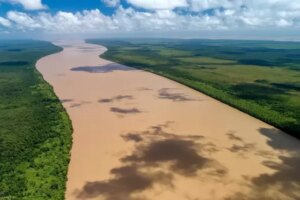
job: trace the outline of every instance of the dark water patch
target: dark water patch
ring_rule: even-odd
[[[224,199],[227,200],[256,200],[260,199],[265,200],[293,199],[300,199],[300,175],[299,171],[300,165],[300,156],[299,152],[300,150],[299,141],[295,138],[286,134],[279,130],[274,128],[260,128],[259,131],[260,133],[268,138],[268,145],[274,150],[270,152],[268,151],[258,151],[257,154],[264,156],[266,160],[261,163],[275,172],[271,173],[265,173],[255,177],[245,177],[245,180],[249,180],[249,192],[238,192]],[[278,151],[284,153],[278,157]],[[278,163],[277,159],[281,160]],[[275,157],[276,163],[274,160]]]
[[[109,103],[113,102],[113,100],[109,98],[104,98],[97,101],[100,103]]]
[[[69,106],[72,108],[79,107],[83,105],[89,104],[92,102],[86,101],[81,101],[79,102],[73,103]]]
[[[125,135],[121,135],[123,136],[121,137],[127,141],[130,141],[139,142],[143,140],[142,136],[138,135],[140,134],[134,133],[129,133]]]
[[[108,73],[116,71],[135,71],[136,69],[128,67],[123,65],[112,63],[113,64],[109,64],[102,66],[83,66],[71,68],[71,71],[82,71],[92,73]]]
[[[61,99],[60,102],[65,103],[72,102],[74,100],[72,99]]]
[[[171,169],[179,173],[190,176],[195,174],[197,171],[205,166],[209,160],[207,158],[200,156],[195,148],[195,143],[190,140],[179,139],[173,138],[171,139],[167,139],[159,141],[155,141],[151,142],[148,146],[143,147],[137,150],[133,155],[123,158],[123,162],[141,162],[146,163],[151,165],[159,163],[168,162],[173,162]]]
[[[83,104],[79,103],[74,103],[70,105],[71,108],[78,107],[79,107]]]
[[[241,137],[236,136],[234,131],[231,131],[226,134],[230,140],[242,142],[243,141]]]
[[[98,196],[104,196],[108,200],[123,200],[136,199],[132,195],[138,192],[141,192],[148,189],[152,188],[154,184],[161,184],[165,186],[169,186],[172,187],[171,183],[172,183],[173,176],[171,174],[167,174],[161,171],[151,173],[147,173],[141,172],[137,166],[134,165],[124,166],[117,168],[113,168],[110,173],[115,177],[105,181],[87,182],[81,191],[76,195],[78,199],[83,199],[94,198]]]
[[[227,169],[222,166],[215,161],[208,158],[202,155],[202,151],[205,151],[206,143],[201,143],[205,138],[199,135],[178,135],[171,133],[167,133],[162,129],[169,127],[172,122],[166,122],[166,123],[155,125],[142,132],[130,133],[121,136],[126,141],[134,141],[134,150],[126,156],[120,158],[121,166],[113,168],[110,172],[112,179],[91,182],[87,182],[83,188],[75,194],[78,199],[85,199],[99,197],[103,197],[108,200],[134,200],[147,199],[136,196],[141,192],[152,189],[154,185],[168,189],[174,189],[174,174],[188,178],[193,178],[197,177],[197,173],[203,169],[210,169],[203,172],[208,178],[213,177],[224,177],[227,173]]]
[[[111,98],[104,98],[97,101],[100,103],[111,103],[116,101],[118,102],[122,100],[132,100],[135,98],[131,95],[118,95],[116,96],[115,96]]]
[[[141,112],[140,110],[136,108],[132,108],[128,109],[115,107],[111,107],[110,110],[112,112],[123,114],[134,114],[141,113]]]
[[[300,199],[300,194],[299,190],[300,186],[300,175],[299,171],[300,165],[300,152],[299,142],[297,139],[287,135],[281,131],[277,129],[273,128],[260,128],[259,130],[261,134],[262,134],[268,138],[268,144],[271,148],[280,152],[284,152],[284,156],[275,157],[280,159],[280,162],[276,161],[276,162],[272,159],[267,160],[262,163],[267,167],[275,171],[270,174],[265,173],[260,175],[256,177],[246,177],[246,179],[250,181],[249,187],[250,191],[245,193],[239,192],[225,199],[227,200],[239,200],[241,199],[246,200],[267,199],[265,200],[282,199]],[[274,155],[271,155],[270,152],[263,152],[263,154],[269,154],[266,157],[274,158]]]
[[[155,167],[156,168],[169,162],[169,170],[175,173],[177,173],[183,176],[196,176],[198,171],[202,169],[216,166],[211,159],[205,157],[202,153],[204,152],[211,153],[213,148],[216,149],[215,145],[209,142],[203,143],[205,137],[200,135],[179,135],[166,132],[162,129],[169,127],[172,122],[165,122],[167,123],[152,126],[147,130],[142,132],[132,133],[125,135],[124,139],[128,140],[128,138],[134,141],[138,135],[138,141],[132,154],[131,154],[120,159],[125,163],[135,163],[147,168]],[[219,170],[221,168],[215,167]]]
[[[136,89],[139,91],[152,91],[153,89],[145,87],[140,87]]]
[[[280,193],[284,194],[284,195],[293,199],[300,199],[300,194],[299,190],[300,186],[300,175],[299,171],[300,163],[300,159],[299,155],[296,157],[287,157],[281,156],[280,158],[282,162],[281,164],[272,162],[266,163],[264,164],[268,167],[272,169],[276,170],[276,172],[272,174],[263,174],[259,176],[252,179],[253,184],[260,188],[260,189],[269,190],[269,191],[273,189],[274,188],[276,188],[277,192]]]
[[[273,128],[260,128],[259,131],[260,133],[270,139],[268,141],[267,143],[274,149],[277,150],[290,151],[288,152],[298,151],[296,152],[300,151],[299,140],[295,138],[292,136],[290,136],[283,132],[277,129]]]
[[[295,157],[288,157],[280,156],[282,163],[272,162],[273,161],[264,162],[265,166],[266,166],[276,171],[271,174],[263,174],[253,178],[250,178],[250,191],[245,193],[239,192],[225,199],[228,200],[241,200],[239,199],[248,200],[276,200],[283,199],[285,200],[290,199],[295,200],[300,199],[300,194],[299,190],[300,186],[300,175],[299,170],[300,164],[300,160],[299,156]]]
[[[167,134],[162,130],[169,127],[173,122],[174,121],[168,121],[162,124],[160,124],[153,126],[152,126],[148,129],[151,130],[152,133],[155,134],[160,134],[162,133]]]
[[[229,148],[227,149],[230,151],[234,153],[247,153],[254,150],[255,148],[255,144],[250,143],[247,143],[243,144],[238,144],[240,145],[235,144],[233,145]]]
[[[227,138],[231,140],[235,143],[230,147],[226,149],[230,151],[230,152],[239,154],[241,156],[245,156],[248,154],[246,153],[255,152],[257,151],[257,149],[254,143],[249,143],[245,142],[242,138],[237,136],[234,131],[231,131],[226,134],[229,137]]]
[[[189,96],[182,93],[174,92],[170,91],[175,89],[171,88],[163,88],[158,91],[158,97],[161,99],[166,99],[171,100],[177,102],[194,101],[199,101],[199,100],[194,98],[190,98]]]
[[[25,61],[6,61],[4,62],[0,62],[0,66],[22,66],[30,64],[29,62]]]

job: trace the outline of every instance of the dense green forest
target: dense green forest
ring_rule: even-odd
[[[0,200],[27,200],[64,199],[65,186],[67,169],[69,161],[69,153],[71,146],[71,136],[72,130],[69,118],[57,97],[55,95],[51,86],[46,83],[35,67],[35,62],[40,58],[44,56],[61,50],[61,48],[55,46],[48,42],[19,40],[17,41],[0,41]]]
[[[133,67],[149,71],[172,79],[209,95],[279,128],[299,138],[300,138],[300,43],[292,42],[252,41],[226,40],[200,40],[192,39],[188,40],[170,39],[125,39],[119,40],[91,39],[86,42],[107,46],[108,50],[101,57]]]

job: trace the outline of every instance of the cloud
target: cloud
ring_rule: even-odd
[[[186,35],[185,33],[193,33],[193,35],[198,36],[206,31],[214,32],[223,31],[222,34],[231,31],[244,31],[245,34],[254,34],[254,31],[266,31],[271,30],[275,34],[284,34],[281,32],[289,33],[291,29],[295,32],[300,29],[300,1],[268,0],[263,1],[255,0],[196,0],[184,0],[164,1],[146,0],[142,1],[136,0],[127,0],[133,7],[130,6],[125,8],[121,5],[117,6],[112,15],[105,15],[98,9],[86,10],[75,12],[68,12],[60,11],[53,13],[42,11],[32,13],[13,11],[9,11],[5,17],[0,17],[0,24],[6,27],[11,32],[22,30],[24,32],[39,31],[48,34],[108,34],[123,35],[127,34],[144,35],[148,33],[149,35],[167,33]],[[109,1],[113,6],[119,0],[102,0]],[[137,6],[144,9],[136,9]]]
[[[10,27],[11,26],[11,22],[8,20],[2,17],[0,17],[0,25],[1,25],[5,27]]]
[[[48,8],[44,5],[43,5],[41,0],[6,0],[6,2],[8,2],[12,4],[20,4],[25,8],[23,9],[30,10],[39,10]]]
[[[146,9],[155,10],[171,10],[178,7],[184,7],[188,6],[186,0],[127,0],[127,2],[134,6]]]
[[[102,0],[103,3],[109,7],[115,7],[119,6],[120,2],[120,0]]]
[[[17,27],[18,28],[26,30],[28,29],[30,30],[38,28],[42,27],[41,26],[37,21],[26,14],[22,12],[13,11],[9,11],[7,14],[7,18],[13,22],[14,22]]]

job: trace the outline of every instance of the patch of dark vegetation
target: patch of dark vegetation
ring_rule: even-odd
[[[81,71],[93,73],[110,73],[116,71],[131,71],[136,70],[136,69],[129,67],[123,66],[125,65],[115,64],[106,64],[108,65],[100,66],[89,66],[75,67],[70,70],[75,71]]]
[[[28,61],[3,61],[5,62],[0,62],[0,66],[24,66],[30,64]]]
[[[271,99],[274,95],[283,94],[285,93],[285,91],[281,89],[276,88],[263,85],[254,84],[250,83],[241,83],[243,84],[234,85],[231,89],[234,93],[234,94],[240,98],[252,100],[258,100]]]
[[[271,85],[275,86],[275,87],[283,89],[292,90],[300,91],[300,84],[286,83],[271,83]]]
[[[263,79],[259,79],[254,81],[256,83],[258,83],[267,84],[268,82],[268,81]]]
[[[244,53],[246,52],[236,51],[220,51],[220,53],[222,53],[232,55],[238,55],[238,56],[246,54]]]
[[[300,66],[290,66],[289,69],[292,70],[296,71],[300,71]]]
[[[48,42],[36,41],[25,41],[1,41],[11,49],[22,48],[22,51],[10,51],[0,48],[0,61],[1,65],[0,70],[0,156],[0,199],[63,199],[65,188],[67,169],[69,161],[69,151],[71,147],[71,123],[66,113],[59,100],[55,95],[51,86],[47,84],[36,70],[33,64],[42,57],[62,50]]]
[[[132,108],[128,109],[115,107],[111,107],[110,110],[112,112],[118,113],[121,114],[134,114],[141,113],[141,112],[140,110],[136,108]]]
[[[193,66],[188,68],[201,69],[210,70],[214,70],[218,68],[214,67],[210,67],[204,66],[197,66],[195,67]]]
[[[198,68],[202,69],[213,70],[218,69],[215,67],[211,67],[199,66]]]
[[[273,66],[275,65],[269,62],[270,61],[255,59],[242,59],[237,61],[241,64],[252,65],[267,66]]]
[[[196,177],[201,173],[201,177],[214,178],[219,177],[223,177],[227,174],[227,170],[220,164],[216,161],[205,157],[204,152],[209,151],[213,144],[206,143],[204,137],[197,137],[200,135],[191,135],[183,136],[165,132],[163,129],[169,126],[169,122],[153,126],[143,132],[129,133],[122,136],[126,141],[135,141],[135,147],[131,154],[120,158],[121,166],[111,169],[112,178],[109,179],[86,183],[84,187],[75,193],[75,196],[80,199],[94,198],[99,197],[104,197],[109,200],[134,199],[138,200],[139,193],[152,189],[154,184],[167,189],[173,189],[174,174],[179,176],[191,178]]]

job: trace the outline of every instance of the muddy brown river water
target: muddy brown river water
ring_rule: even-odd
[[[99,58],[100,54],[106,51],[105,47],[78,41],[74,42],[56,42],[55,44],[65,49],[61,52],[47,56],[39,60],[36,65],[46,81],[50,83],[66,109],[72,121],[74,132],[65,198],[69,200],[97,199],[102,200],[293,200],[300,199],[300,142],[294,138],[267,124],[192,89],[157,75],[118,64]]]

